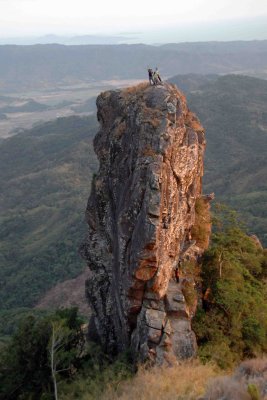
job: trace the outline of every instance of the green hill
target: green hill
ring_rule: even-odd
[[[5,140],[0,143],[0,184],[1,188],[0,201],[0,264],[0,280],[1,284],[0,309],[16,307],[31,307],[41,296],[47,290],[58,282],[77,275],[84,268],[84,264],[77,254],[77,249],[85,230],[85,224],[83,223],[85,206],[92,175],[96,168],[96,159],[92,149],[92,140],[96,130],[96,118],[88,118],[69,117],[47,123],[21,134]]]
[[[176,84],[186,93],[189,106],[198,116],[206,130],[207,144],[205,159],[204,190],[208,192],[215,192],[217,201],[225,202],[240,212],[249,229],[258,235],[265,245],[267,245],[267,81],[265,80],[238,75],[228,75],[224,76],[188,74],[189,75],[177,75],[169,80]]]
[[[197,114],[206,129],[207,139],[207,146],[205,164],[204,189],[208,192],[214,191],[218,200],[226,203],[240,211],[251,232],[256,233],[267,246],[267,81],[250,77],[229,75],[221,77],[214,82],[201,86],[198,91],[192,92],[188,95],[188,101],[190,106]]]
[[[207,84],[214,82],[218,79],[218,75],[214,74],[204,75],[192,73],[188,74],[180,75],[173,76],[169,81],[174,84],[187,95],[192,92],[194,92],[202,88],[204,89]]]

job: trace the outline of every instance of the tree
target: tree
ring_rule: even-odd
[[[28,316],[21,322],[17,331],[2,352],[0,360],[0,399],[14,400],[23,394],[24,397],[35,400],[39,399],[42,393],[54,393],[57,400],[57,384],[58,376],[69,376],[74,369],[79,365],[84,343],[84,336],[81,329],[81,321],[77,314],[77,309],[67,309],[58,311],[48,317],[39,318],[32,316]]]
[[[51,334],[50,339],[48,345],[48,350],[50,362],[51,374],[53,382],[54,390],[55,400],[58,400],[57,379],[58,374],[66,371],[71,372],[73,361],[77,359],[80,355],[83,348],[84,340],[83,335],[78,335],[78,342],[77,339],[77,331],[72,328],[67,324],[65,319],[59,319],[61,320],[51,321]]]
[[[62,369],[58,369],[58,365],[61,360],[61,354],[63,350],[69,339],[71,333],[70,329],[67,328],[62,321],[55,321],[51,323],[51,327],[52,331],[50,340],[48,345],[48,349],[50,357],[50,364],[52,380],[53,380],[55,400],[58,400],[57,381],[56,374],[63,371],[69,370],[69,367]]]
[[[243,226],[240,222],[236,213],[224,206],[218,205],[216,209],[214,229],[210,248],[204,254],[201,273],[203,297],[203,308],[199,309],[193,322],[193,328],[196,333],[200,349],[199,353],[203,360],[215,359],[220,365],[224,367],[246,356],[251,356],[267,349],[267,326],[266,317],[267,309],[265,276],[266,272],[266,254],[245,231]]]

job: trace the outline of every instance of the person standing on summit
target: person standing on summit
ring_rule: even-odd
[[[153,78],[154,78],[154,81],[156,85],[158,81],[158,84],[161,84],[162,82],[162,80],[160,76],[158,68],[156,67]]]
[[[148,68],[148,72],[149,80],[150,85],[154,85],[155,84],[153,78],[153,70],[150,68]]]

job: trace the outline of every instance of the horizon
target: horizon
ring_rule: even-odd
[[[122,44],[136,44],[159,45],[173,43],[190,43],[213,42],[257,41],[262,41],[267,40],[267,16],[242,20],[222,21],[219,23],[211,23],[207,24],[199,23],[193,30],[189,25],[186,27],[179,27],[173,26],[157,29],[149,29],[137,32],[135,31],[106,33],[88,32],[81,33],[77,32],[63,33],[65,32],[46,32],[39,34],[36,33],[20,35],[0,35],[0,45],[7,45],[11,44],[18,45],[51,44],[55,43],[68,45],[105,44],[115,45]]]
[[[145,3],[141,0],[137,0],[129,13],[129,8],[123,0],[115,0],[111,3],[106,1],[100,4],[89,4],[84,0],[71,1],[66,4],[63,0],[0,0],[1,5],[0,26],[0,37],[1,43],[14,39],[21,41],[28,38],[42,38],[46,36],[74,37],[85,36],[94,36],[100,38],[105,38],[108,44],[112,37],[116,43],[120,43],[120,37],[122,43],[140,43],[151,44],[209,41],[263,40],[267,39],[267,2],[263,0],[237,0],[234,4],[229,0],[225,0],[215,3],[211,0],[189,0],[185,3],[177,4],[176,0],[170,0],[167,7],[157,7],[150,1]]]

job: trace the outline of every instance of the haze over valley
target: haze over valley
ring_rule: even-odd
[[[4,91],[5,95],[0,96],[0,139],[8,137],[23,131],[41,123],[63,117],[74,115],[90,115],[95,114],[96,110],[95,100],[97,95],[102,91],[130,85],[140,81],[138,80],[131,79],[127,80],[101,81],[88,83],[88,82],[75,83],[67,85],[56,85],[53,87],[41,89],[40,87],[31,90],[27,89],[25,91],[19,90],[19,92],[13,91]]]
[[[191,73],[200,74],[243,74],[263,78],[267,78],[267,41],[260,41],[240,42],[214,42],[169,44],[159,46],[137,45],[119,45],[107,46],[103,45],[85,46],[42,45],[30,46],[0,46],[0,138],[7,137],[33,125],[60,117],[72,115],[83,115],[95,111],[94,100],[101,91],[122,87],[140,82],[146,78],[146,68],[150,65],[158,66],[164,79],[168,78],[174,75]]]

